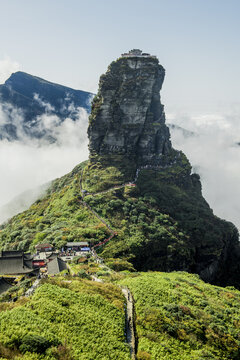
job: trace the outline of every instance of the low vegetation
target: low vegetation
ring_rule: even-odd
[[[44,359],[48,360],[61,359],[90,359],[119,359],[126,360],[130,358],[129,349],[125,342],[124,330],[125,326],[124,303],[124,298],[119,288],[112,284],[103,284],[71,277],[65,279],[60,276],[56,278],[45,280],[45,283],[38,288],[33,296],[24,304],[17,302],[14,307],[0,312],[0,359]]]
[[[28,298],[21,297],[15,302],[7,302],[8,298],[2,298],[0,305],[0,359],[60,360],[97,359],[130,359],[130,352],[125,340],[125,301],[119,286],[128,286],[134,298],[134,321],[136,330],[137,350],[137,360],[238,360],[240,356],[240,341],[239,337],[240,317],[240,292],[232,287],[223,288],[205,283],[196,275],[183,272],[156,272],[138,273],[127,263],[119,259],[109,259],[106,265],[111,266],[113,270],[104,265],[100,266],[91,260],[78,263],[76,259],[71,265],[71,275],[44,279],[34,295]],[[87,280],[82,277],[83,273],[102,277],[105,282],[101,283]],[[121,272],[116,271],[117,266]]]
[[[119,281],[121,285],[127,285],[131,291],[135,300],[136,328],[138,339],[138,360],[195,360],[206,359],[225,360],[229,359],[234,360],[240,359],[240,340],[239,336],[240,318],[240,292],[232,288],[223,288],[204,283],[198,276],[182,272],[165,273],[149,272],[150,273],[132,274]]]
[[[81,202],[81,193],[79,183],[83,164],[75,168],[71,173],[53,182],[46,195],[41,199],[37,201],[26,211],[12,218],[7,224],[2,226],[0,230],[0,248],[9,249],[27,250],[34,251],[36,244],[45,242],[53,244],[59,249],[69,241],[87,241],[93,244],[106,238],[109,234],[108,230]]]

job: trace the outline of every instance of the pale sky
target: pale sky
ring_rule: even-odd
[[[239,45],[240,23],[239,19],[240,9],[240,0],[87,0],[0,0],[0,61],[7,58],[19,64],[21,70],[55,82],[79,89],[96,92],[99,76],[106,71],[108,64],[122,53],[133,48],[138,48],[156,55],[166,70],[166,77],[162,92],[162,96],[166,111],[170,113],[175,111],[200,113],[219,112],[239,105],[240,84],[239,80],[240,70],[240,49]]]

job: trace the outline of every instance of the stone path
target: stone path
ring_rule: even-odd
[[[131,357],[132,359],[136,359],[136,346],[134,328],[134,315],[133,298],[131,293],[128,288],[123,287],[125,288],[121,288],[122,292],[126,299],[126,319],[126,335],[127,343],[129,344]]]
[[[33,295],[33,294],[38,286],[39,286],[40,282],[41,279],[36,279],[32,286],[26,291],[25,296],[27,297]]]
[[[136,346],[134,320],[134,304],[133,297],[130,291],[127,287],[123,287],[119,286],[126,300],[125,317],[125,330],[126,340],[129,346],[130,350],[131,359],[135,360],[136,358]],[[100,268],[101,267],[105,267],[109,269],[107,270],[114,272],[114,271],[104,264],[103,259],[99,257],[95,251],[93,249],[92,254],[96,260],[101,260]],[[100,279],[97,276],[93,275],[91,277],[93,281],[104,283],[104,280]]]
[[[103,280],[98,278],[99,277],[97,277],[93,275],[91,275],[92,280],[100,283],[103,283]]]
[[[109,224],[107,224],[107,222],[98,215],[96,211],[91,208],[89,204],[88,205],[85,201],[81,201],[81,203],[89,209],[93,214],[93,215],[99,219],[112,233],[114,233],[113,228],[112,230]]]
[[[80,204],[81,203],[90,210],[95,217],[96,217],[107,227],[111,234],[110,236],[101,242],[93,246],[93,249],[106,244],[108,242],[115,236],[118,235],[104,219],[100,217],[96,211],[92,209],[90,205],[84,201],[84,197],[88,195],[95,196],[102,194],[105,194],[112,191],[123,188],[127,186],[136,186],[136,184],[140,171],[148,169],[149,170],[158,170],[167,167],[171,167],[176,161],[172,163],[172,164],[164,166],[155,166],[147,165],[140,167],[136,170],[135,178],[133,182],[126,183],[121,185],[117,185],[113,187],[106,190],[100,192],[94,193],[84,192],[86,191],[82,189],[82,181],[83,169],[81,172],[79,184],[80,185],[80,189],[82,196],[82,200],[79,200]]]

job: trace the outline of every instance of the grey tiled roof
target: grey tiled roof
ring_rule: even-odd
[[[58,255],[58,253],[51,252],[51,253],[46,256],[46,260],[47,258],[48,260],[56,258]]]
[[[2,251],[1,254],[2,257],[12,257],[21,256],[25,253],[21,250],[12,250],[8,251]]]
[[[67,269],[67,265],[64,261],[57,257],[51,261],[49,262],[47,266],[48,266],[48,273],[51,274],[57,274],[62,271]]]
[[[45,244],[40,243],[42,244],[38,244],[34,247],[37,249],[46,248],[53,248],[53,245],[48,243],[43,243]]]
[[[24,253],[24,259],[29,260],[33,260],[33,256],[34,258],[33,254],[29,253]]]
[[[0,274],[3,275],[9,275],[22,274],[29,273],[33,270],[24,262],[24,260],[23,256],[14,256],[16,257],[11,256],[9,257],[0,257]]]

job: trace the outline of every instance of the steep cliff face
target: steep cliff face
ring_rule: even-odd
[[[146,218],[146,208],[144,214],[135,210],[134,220],[138,225],[138,239],[145,238],[134,251],[133,264],[137,269],[170,271],[175,270],[184,270],[199,273],[204,280],[216,282],[238,284],[240,253],[237,229],[230,223],[217,218],[213,213],[208,204],[202,196],[199,176],[191,173],[191,165],[184,154],[173,149],[169,137],[169,131],[165,123],[164,108],[160,101],[159,93],[164,79],[165,71],[156,58],[151,56],[144,57],[140,54],[136,56],[126,54],[110,65],[106,73],[100,78],[98,95],[94,99],[88,128],[90,157],[90,165],[85,173],[86,187],[94,184],[94,175],[99,180],[93,163],[103,166],[114,166],[120,168],[119,164],[128,161],[133,169],[137,170],[136,184],[138,192],[136,198],[144,199],[146,205],[149,200],[161,214],[167,214],[176,221],[181,230],[176,236],[167,240],[167,234],[152,235],[153,228],[148,228],[142,219]],[[123,245],[120,241],[117,247],[111,242],[104,250],[105,256],[111,256],[120,257],[132,254],[128,244],[127,238],[133,236],[136,229],[130,235],[125,234]],[[150,214],[148,222],[154,224],[156,214],[150,221]],[[185,233],[185,239],[181,239],[181,232]],[[123,215],[115,215],[119,218]],[[98,168],[99,174],[102,169]]]
[[[155,57],[123,57],[112,63],[105,74],[101,76],[99,84],[99,90],[93,102],[88,132],[90,156],[98,155],[103,156],[113,155],[126,156],[135,161],[137,165],[156,165],[162,162],[162,157],[170,152],[171,148],[171,143],[169,139],[169,131],[165,124],[165,119],[164,108],[160,101],[160,97],[159,93],[164,79],[165,71]]]

